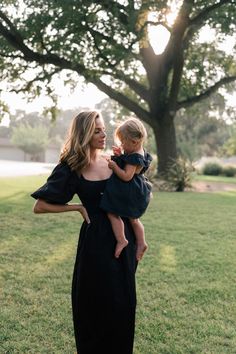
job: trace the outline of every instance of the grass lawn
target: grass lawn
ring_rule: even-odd
[[[194,175],[194,176],[193,180],[198,181],[214,182],[231,183],[236,184],[236,177],[230,177],[220,176],[216,176],[198,175]]]
[[[236,284],[235,280],[236,258],[236,192],[212,193],[162,193],[155,193],[148,212],[142,219],[145,226],[149,250],[137,269],[137,294],[138,300],[134,354],[196,354],[200,353],[211,354],[235,353],[236,343]],[[79,230],[81,221],[78,213],[33,215],[32,211],[33,199],[28,195],[45,181],[44,175],[35,177],[1,178],[0,201],[1,257],[1,354],[30,353],[71,354],[75,353],[70,301],[71,279]]]

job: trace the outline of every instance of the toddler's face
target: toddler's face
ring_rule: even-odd
[[[132,153],[136,151],[137,147],[137,142],[135,140],[129,139],[121,139],[121,146],[125,153]]]

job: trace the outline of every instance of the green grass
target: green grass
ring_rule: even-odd
[[[235,237],[236,223],[236,193],[162,193],[155,193],[148,211],[142,219],[145,226],[149,250],[137,269],[137,299],[138,297],[134,354],[196,354],[200,353],[213,354],[234,353],[236,346],[236,284],[235,280],[236,258],[236,241]],[[36,353],[74,354],[75,350],[71,313],[71,303],[70,299],[71,279],[81,218],[78,213],[33,215],[32,211],[33,199],[28,195],[45,181],[45,177],[31,177],[0,179],[1,185],[0,195],[1,265],[1,353]]]
[[[199,181],[214,182],[231,183],[236,184],[236,177],[231,177],[219,176],[215,176],[199,175],[195,175],[194,178],[194,180]]]

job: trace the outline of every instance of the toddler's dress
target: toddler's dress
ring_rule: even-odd
[[[144,156],[138,153],[122,154],[119,156],[112,156],[112,160],[116,162],[120,168],[124,169],[126,164],[142,166],[142,170],[138,174],[134,174],[133,178],[129,181],[123,181],[113,172],[110,178],[107,182],[100,204],[101,209],[122,217],[139,218],[145,211],[149,203],[150,199],[152,186],[148,179],[144,175],[150,165],[152,158],[150,154],[145,151]]]

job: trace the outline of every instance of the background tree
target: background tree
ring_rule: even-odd
[[[95,84],[98,88],[152,127],[157,147],[159,173],[165,172],[169,162],[177,156],[174,118],[178,110],[188,107],[208,97],[222,86],[233,82],[236,78],[234,51],[227,55],[217,46],[226,36],[235,34],[236,20],[235,0],[210,0],[156,1],[140,0],[119,1],[107,0],[95,1],[33,0],[26,0],[17,3],[7,0],[3,0],[0,12],[0,63],[1,77],[17,84],[16,90],[28,91],[34,96],[42,92],[45,82],[47,92],[57,104],[50,83],[53,77],[65,68],[64,82],[71,82],[72,78],[71,73],[76,72],[88,82]],[[166,28],[169,33],[169,40],[162,54],[155,54],[150,39],[150,26],[157,25]],[[204,25],[215,30],[215,38],[212,42],[200,43],[199,34]],[[24,74],[30,72],[31,78]],[[27,81],[22,87],[22,80]]]
[[[176,121],[177,148],[180,155],[193,161],[198,159],[203,156],[217,156],[221,155],[223,146],[229,137],[231,129],[231,124],[226,121],[224,112],[228,110],[225,99],[222,95],[214,94],[211,97],[200,103],[186,109],[181,109],[177,114]],[[232,111],[228,111],[227,117],[231,115]]]
[[[37,129],[38,126],[43,126],[47,129],[47,134],[51,144],[60,147],[65,139],[66,134],[68,130],[70,123],[74,116],[81,110],[85,109],[87,108],[78,107],[78,109],[69,110],[65,110],[58,111],[56,120],[52,120],[50,115],[45,114],[41,114],[37,112],[26,113],[25,111],[21,110],[16,110],[15,114],[10,116],[9,131],[9,135],[12,136],[14,128],[18,128],[22,126],[29,126],[33,128]]]
[[[234,124],[230,126],[230,135],[228,139],[225,143],[222,148],[222,153],[226,154],[228,156],[235,156],[236,154],[236,123],[234,123]]]
[[[44,126],[40,125],[33,127],[26,123],[20,123],[18,126],[13,128],[11,140],[13,144],[14,144],[26,153],[31,155],[33,161],[38,161],[38,155],[43,152],[44,152],[49,143],[48,134],[48,128]]]
[[[9,138],[10,136],[10,132],[9,127],[5,126],[0,126],[0,138]]]

